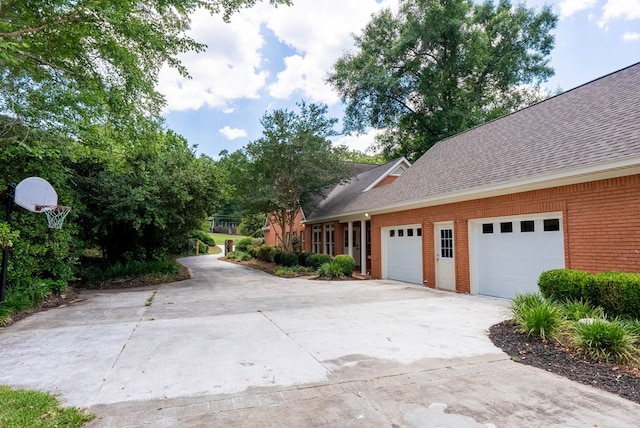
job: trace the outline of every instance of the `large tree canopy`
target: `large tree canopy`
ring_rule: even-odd
[[[240,186],[246,206],[254,213],[270,213],[269,219],[279,225],[283,234],[280,239],[284,248],[288,250],[292,249],[291,232],[296,217],[302,207],[312,209],[326,190],[347,178],[349,172],[345,163],[340,161],[340,152],[332,148],[331,142],[328,137],[335,135],[334,126],[338,120],[334,118],[327,118],[327,105],[298,103],[299,112],[284,109],[266,113],[261,120],[264,130],[261,138],[247,145],[245,152],[247,161],[243,175],[246,179]]]
[[[539,100],[539,85],[554,74],[549,64],[549,55],[554,45],[554,38],[550,33],[558,20],[547,6],[538,13],[521,5],[515,6],[508,0],[501,0],[496,6],[491,0],[479,5],[470,0],[401,0],[397,15],[387,9],[374,16],[361,34],[355,37],[356,51],[345,54],[336,63],[327,80],[338,90],[346,106],[345,130],[363,132],[369,127],[387,130],[376,140],[387,158],[406,156],[413,161],[438,141]]]
[[[148,117],[159,113],[164,99],[155,91],[159,69],[166,63],[187,75],[176,56],[182,52],[202,50],[204,46],[184,35],[190,24],[189,14],[199,8],[205,8],[213,13],[222,12],[226,18],[241,7],[254,5],[258,0],[47,0],[2,0],[0,4],[0,112],[19,119],[37,127],[57,128],[67,134],[76,137],[96,124],[128,125],[141,115]],[[274,4],[289,4],[290,0],[269,0]]]

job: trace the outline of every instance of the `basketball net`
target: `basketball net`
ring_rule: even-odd
[[[46,214],[49,228],[57,229],[61,229],[65,219],[71,210],[71,207],[64,206],[50,205],[46,205],[42,206],[38,206],[37,208],[40,212],[44,212]]]

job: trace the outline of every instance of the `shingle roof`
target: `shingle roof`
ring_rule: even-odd
[[[446,195],[519,181],[623,159],[640,156],[640,63],[638,63],[514,113],[441,141],[432,147],[392,184],[350,198],[338,209],[334,209],[330,214],[350,213],[401,206]]]
[[[399,158],[381,165],[376,165],[371,169],[362,168],[360,173],[355,176],[352,180],[341,184],[332,189],[331,191],[322,201],[314,212],[307,216],[307,220],[324,217],[341,211],[343,206],[360,194],[383,175],[388,172],[402,162],[409,163],[403,158]]]

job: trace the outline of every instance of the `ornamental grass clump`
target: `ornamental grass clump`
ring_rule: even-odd
[[[575,324],[576,335],[576,344],[587,356],[596,361],[624,363],[636,358],[638,350],[635,346],[636,338],[623,323],[617,320],[610,321],[605,319],[590,319]]]
[[[564,303],[565,312],[567,320],[578,321],[582,319],[604,318],[604,311],[601,307],[592,305],[588,301],[578,300],[569,300]]]
[[[554,337],[565,323],[564,312],[562,306],[552,301],[545,300],[538,294],[517,295],[512,302],[512,309],[514,316],[516,327],[520,332],[529,336],[538,336],[544,340]]]
[[[341,266],[331,262],[322,264],[318,269],[317,272],[318,277],[331,279],[334,278],[342,278],[345,276],[342,270]]]

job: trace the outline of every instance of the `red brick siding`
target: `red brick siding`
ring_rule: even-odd
[[[385,177],[381,182],[377,184],[374,188],[376,188],[384,186],[390,184],[395,181],[398,177],[399,176],[388,175],[390,176]]]
[[[275,224],[270,221],[273,219],[270,215],[269,220],[269,229],[264,230],[264,240],[266,245],[275,246],[279,245],[281,241],[282,233],[281,228],[276,222]],[[300,233],[304,233],[306,228],[303,228],[301,224],[303,217],[301,212],[299,212],[295,220],[293,231],[296,235],[300,236]]]
[[[373,277],[381,277],[381,227],[409,224],[423,224],[423,267],[425,284],[433,287],[435,283],[434,239],[433,222],[454,221],[454,229],[457,291],[466,293],[470,291],[468,220],[480,218],[510,216],[551,212],[562,212],[565,248],[565,264],[568,268],[592,271],[614,270],[635,272],[640,271],[640,175],[625,177],[476,200],[373,216],[372,221],[372,260],[371,273]]]

